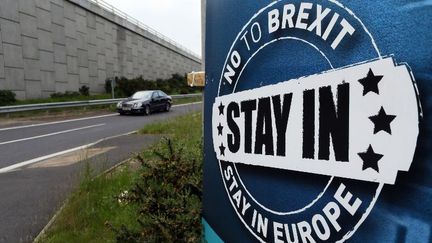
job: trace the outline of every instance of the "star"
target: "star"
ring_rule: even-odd
[[[222,101],[218,107],[219,111],[219,115],[223,115],[224,113],[223,114],[224,108],[225,107],[222,103]]]
[[[363,160],[363,168],[361,169],[365,170],[369,168],[371,168],[377,172],[379,172],[378,161],[384,156],[381,154],[375,153],[371,145],[370,144],[366,152],[364,152],[358,153],[359,157]]]
[[[222,126],[220,122],[219,125],[217,127],[218,131],[218,135],[222,135],[223,126]]]
[[[373,92],[379,95],[378,84],[381,80],[384,77],[381,75],[374,75],[374,74],[370,68],[369,71],[366,77],[358,80],[363,86],[363,96],[370,92]]]
[[[221,145],[219,147],[220,151],[220,155],[226,156],[225,155],[225,148],[227,148],[223,146],[223,143],[221,143]]]
[[[370,116],[369,118],[374,124],[374,134],[378,133],[380,131],[384,131],[388,133],[389,134],[391,134],[391,128],[390,123],[397,117],[394,115],[387,115],[382,106],[377,115],[373,116]]]

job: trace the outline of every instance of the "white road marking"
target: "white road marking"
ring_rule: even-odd
[[[89,117],[80,118],[67,120],[59,121],[44,123],[35,124],[12,127],[2,128],[1,127],[0,131],[14,130],[18,129],[35,127],[49,125],[59,124],[85,120],[101,118],[106,117],[114,116],[118,115],[117,113],[113,113],[113,114],[104,115]]]
[[[14,164],[6,167],[0,168],[0,174],[10,172],[19,168],[42,161],[58,156],[79,150],[88,148],[106,140],[136,133],[138,131],[132,131],[127,133],[116,135],[101,139],[93,143],[88,144],[73,148],[62,151],[47,155]],[[108,115],[76,119],[65,121],[61,121],[52,123],[38,124],[12,128],[17,129],[27,127],[47,125],[60,123],[67,122],[82,120],[91,119],[102,117],[113,116],[119,114],[110,114]],[[178,107],[196,104],[203,103],[202,102],[197,102],[178,105],[175,105],[171,107]]]
[[[85,149],[95,145],[105,140],[132,134],[136,132],[137,131],[134,131],[130,132],[105,138],[99,140],[93,143],[88,144],[69,149],[51,154],[43,156],[29,160],[17,163],[6,167],[0,168],[0,174],[9,172],[25,166],[32,164],[52,158],[72,152],[79,150]]]
[[[103,124],[99,124],[88,126],[77,128],[52,133],[41,135],[25,138],[8,141],[4,142],[0,142],[0,145],[4,145],[14,143],[30,140],[46,137],[51,136],[67,133],[71,132],[76,131],[97,127],[105,125],[105,123],[101,123]]]
[[[88,117],[80,118],[67,120],[59,121],[44,123],[33,124],[20,126],[10,127],[4,128],[0,128],[0,131],[16,130],[17,129],[28,128],[41,126],[58,124],[79,121],[94,119],[107,117],[114,116],[118,116],[118,113],[115,113],[111,114],[103,115]],[[174,107],[178,107],[196,104],[202,103],[202,101],[198,102],[196,102],[183,104],[171,106]]]
[[[202,101],[198,101],[200,102],[187,103],[185,104],[174,105],[171,107],[178,107],[190,105],[202,103]]]
[[[26,161],[14,164],[10,166],[5,167],[0,169],[0,173],[5,173],[16,169],[21,167],[35,163],[48,159],[61,155],[79,150],[88,148],[89,147],[95,144],[96,143],[92,143],[90,144],[89,144],[70,149],[59,152],[44,156],[36,158]]]

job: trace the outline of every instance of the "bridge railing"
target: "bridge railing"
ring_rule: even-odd
[[[10,113],[26,111],[42,110],[46,110],[50,109],[59,108],[80,107],[84,106],[101,105],[114,104],[124,99],[105,99],[101,100],[92,100],[82,101],[60,102],[49,103],[31,104],[22,105],[4,106],[0,106],[0,114],[5,113]],[[180,98],[197,97],[202,96],[201,92],[196,94],[169,95],[173,98]]]
[[[157,31],[154,29],[127,14],[108,3],[102,0],[87,0],[90,2],[126,20],[132,23],[154,35],[163,40],[181,49],[182,50],[198,59],[202,58],[189,49]]]

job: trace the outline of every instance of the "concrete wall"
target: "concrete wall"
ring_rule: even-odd
[[[55,92],[76,91],[83,85],[89,86],[91,92],[103,92],[106,78],[115,76],[136,77],[141,75],[146,79],[168,78],[175,73],[183,74],[187,72],[201,70],[201,60],[129,22],[85,0],[0,0],[0,89],[6,89],[14,91],[19,99],[46,97]]]
[[[206,4],[207,0],[201,0],[201,36],[202,50],[201,54],[202,60],[202,70],[206,71],[205,70],[205,46],[206,38],[205,40],[206,34]]]

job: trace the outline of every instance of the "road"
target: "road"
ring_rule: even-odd
[[[149,116],[121,116],[117,114],[113,114],[37,124],[0,128],[0,242],[31,242],[34,238],[47,223],[79,181],[79,174],[84,168],[82,163],[75,163],[80,159],[71,159],[75,154],[86,149],[86,156],[93,157],[95,167],[99,170],[105,169],[129,157],[132,153],[137,152],[157,141],[160,137],[150,136],[127,135],[151,123],[159,122],[189,112],[201,110],[202,103],[192,104],[173,106],[170,112],[155,113]]]

